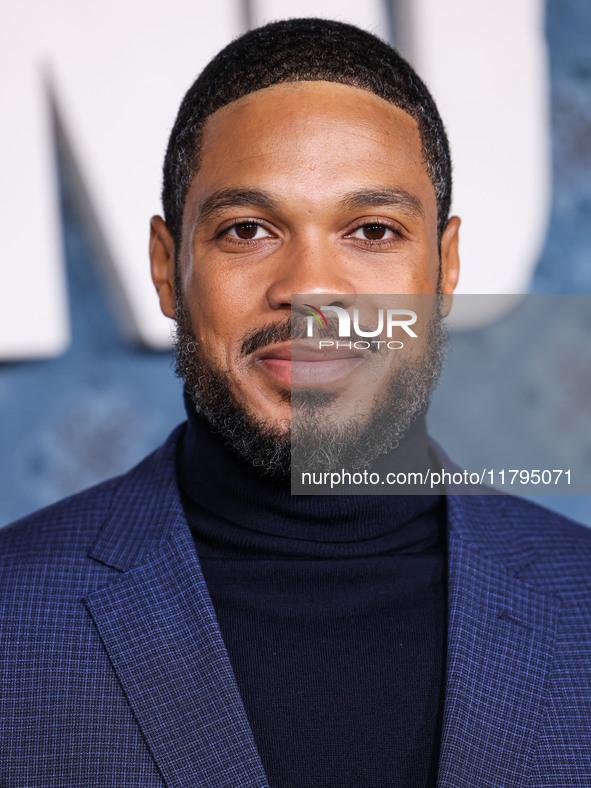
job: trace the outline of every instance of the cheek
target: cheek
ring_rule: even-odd
[[[204,266],[204,270],[196,272],[188,277],[185,291],[195,335],[207,354],[226,370],[232,367],[237,354],[237,350],[248,326],[248,292],[241,286],[237,277],[223,276],[211,276]]]
[[[427,294],[435,292],[437,286],[439,270],[439,258],[436,233],[433,238],[429,237],[425,239],[419,254],[411,263],[408,273],[409,280],[407,293],[422,293]]]
[[[438,259],[430,259],[425,255],[409,255],[408,257],[396,259],[380,276],[372,276],[367,283],[369,287],[358,292],[389,294],[395,295],[399,294],[432,293],[437,283]]]

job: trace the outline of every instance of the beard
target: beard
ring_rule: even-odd
[[[398,447],[414,422],[426,412],[431,394],[439,379],[447,344],[447,333],[442,321],[440,296],[435,297],[426,341],[422,353],[412,360],[401,361],[392,372],[384,393],[373,401],[369,415],[337,419],[326,418],[338,401],[338,395],[330,391],[298,390],[278,396],[292,404],[292,419],[278,423],[256,417],[232,392],[230,376],[207,358],[194,334],[189,314],[178,287],[176,325],[173,345],[176,362],[175,374],[183,380],[186,394],[195,410],[237,455],[253,467],[258,474],[276,481],[288,481],[292,472],[367,468],[374,460]],[[303,337],[303,325],[289,320],[267,326],[243,338],[241,354],[245,356],[268,345]]]

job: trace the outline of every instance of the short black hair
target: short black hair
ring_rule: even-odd
[[[452,185],[450,150],[444,126],[434,101],[427,88],[409,64],[390,45],[373,35],[350,24],[313,18],[303,18],[275,22],[253,30],[232,41],[206,67],[184,96],[170,137],[164,163],[162,197],[165,220],[174,239],[178,254],[181,238],[183,207],[190,184],[199,166],[203,127],[208,117],[218,109],[253,92],[281,83],[300,81],[329,81],[365,89],[397,106],[414,118],[418,125],[426,168],[434,188],[437,202],[439,241],[448,220]]]

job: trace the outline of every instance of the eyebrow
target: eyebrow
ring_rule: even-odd
[[[278,210],[278,204],[269,194],[262,191],[250,189],[242,189],[226,188],[217,191],[206,197],[200,203],[195,223],[195,225],[202,224],[217,213],[232,207],[238,207],[251,206],[261,208],[268,210]]]
[[[250,206],[273,211],[279,211],[279,203],[267,192],[251,189],[225,188],[214,192],[202,200],[199,206],[193,229],[210,219],[216,214],[229,208]],[[419,198],[403,189],[386,187],[375,189],[362,189],[345,195],[340,201],[341,208],[345,210],[353,210],[367,207],[392,206],[399,208],[409,215],[425,219],[425,214],[423,204]]]
[[[377,189],[365,189],[346,195],[341,202],[343,209],[357,209],[367,207],[393,206],[399,208],[410,215],[424,219],[425,213],[423,205],[420,199],[416,196],[400,188],[381,188]]]

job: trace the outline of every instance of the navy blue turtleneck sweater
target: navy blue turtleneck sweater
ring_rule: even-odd
[[[192,414],[179,450],[178,467],[185,510],[244,705],[271,788],[422,788],[435,785],[440,740],[444,677],[445,633],[445,503],[439,496],[291,496],[289,486],[265,481],[212,434],[202,419]],[[418,438],[427,444],[423,425],[417,426]]]

